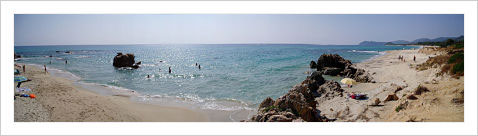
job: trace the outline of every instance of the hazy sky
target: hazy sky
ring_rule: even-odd
[[[289,43],[322,44],[354,45],[365,40],[382,41],[405,40],[414,40],[420,38],[431,38],[453,36],[459,36],[464,34],[464,16],[460,14],[425,14],[393,15],[388,14],[374,15],[356,15],[312,14],[308,15],[286,14],[185,14],[150,14],[146,15],[134,14],[115,15],[81,14],[76,15],[64,14],[52,14],[48,15],[34,14],[17,14],[14,18],[15,45],[72,45],[95,44],[192,44],[196,43],[207,44],[234,43]]]

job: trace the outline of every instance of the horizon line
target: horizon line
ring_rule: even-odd
[[[318,44],[300,43],[166,43],[168,44],[160,43],[148,43],[134,44],[130,44],[126,43],[128,44],[41,44],[23,45],[13,45],[16,46],[68,46],[87,45],[93,45],[104,46],[123,45],[244,45],[248,44],[265,45],[283,45],[287,44],[288,45],[292,44],[303,45],[315,45],[319,46],[334,45],[340,46],[347,45],[360,45],[358,44]]]

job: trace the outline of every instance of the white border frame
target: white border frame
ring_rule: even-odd
[[[32,1],[1,1],[1,88],[1,135],[8,135],[24,134],[31,135],[64,135],[69,134],[82,135],[101,134],[124,135],[178,134],[189,135],[223,135],[227,134],[242,135],[258,134],[267,135],[337,135],[392,134],[396,135],[417,134],[446,135],[477,135],[477,129],[477,24],[477,1],[471,1],[345,1],[300,1],[296,2],[288,1],[191,1],[140,1],[136,2],[130,1],[73,1],[69,2],[51,1],[36,2]],[[13,74],[14,14],[166,14],[214,13],[227,14],[316,14],[464,14],[465,24],[465,57],[466,63],[465,74],[465,122],[443,123],[406,123],[390,122],[350,123],[346,122],[320,123],[210,123],[164,123],[160,122],[118,123],[101,122],[95,123],[61,123],[57,122],[37,123],[13,123],[13,99],[11,99],[12,91]]]

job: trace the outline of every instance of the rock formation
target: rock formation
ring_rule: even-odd
[[[275,100],[271,98],[266,98],[260,105],[258,109],[258,113],[252,117],[249,121],[264,122],[278,121],[297,122],[307,121],[308,122],[319,122],[330,121],[324,117],[319,115],[319,112],[316,108],[318,102],[314,99],[318,96],[325,96],[330,95],[327,93],[336,92],[341,92],[343,91],[340,87],[337,82],[333,82],[324,80],[321,73],[316,71],[309,76],[301,83],[296,85],[286,94],[282,96]]]
[[[126,67],[139,68],[139,64],[141,64],[141,62],[135,63],[134,57],[135,58],[134,54],[123,54],[120,52],[121,53],[117,53],[117,54],[114,58],[113,62],[113,66],[118,67]]]
[[[313,69],[317,68],[317,63],[315,61],[311,61],[310,64],[310,68],[314,68]]]
[[[373,79],[371,77],[369,73],[362,69],[357,68],[352,64],[350,60],[347,60],[341,57],[340,55],[336,54],[324,54],[319,57],[319,58],[316,65],[317,71],[319,71],[325,75],[340,76],[348,77],[353,79],[357,81],[358,82],[372,82]],[[311,64],[312,66],[312,61]]]
[[[21,58],[21,55],[19,55],[15,53],[14,54],[14,59]]]

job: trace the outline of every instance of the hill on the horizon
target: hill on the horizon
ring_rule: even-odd
[[[384,45],[401,44],[416,44],[420,42],[440,42],[445,41],[449,39],[453,39],[459,41],[464,39],[464,38],[463,34],[462,36],[454,37],[440,37],[432,39],[426,38],[420,38],[412,41],[400,40],[393,41],[387,42],[368,41],[363,41],[358,44],[360,45]]]

